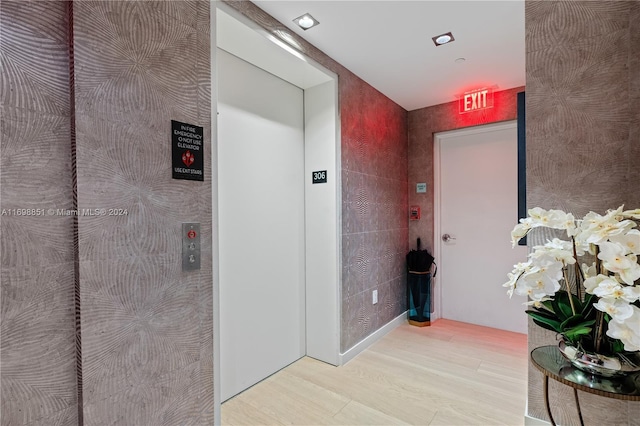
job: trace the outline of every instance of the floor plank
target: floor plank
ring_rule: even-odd
[[[427,425],[523,425],[527,377],[527,339],[526,335],[447,320],[437,320],[428,328],[401,325],[341,368],[305,357],[224,403],[222,407],[222,424],[227,425],[398,425],[402,424]]]

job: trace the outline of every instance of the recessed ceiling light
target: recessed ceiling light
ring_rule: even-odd
[[[466,59],[462,57],[455,59],[455,62],[458,63],[462,63],[466,61]]]
[[[455,40],[451,32],[449,32],[433,37],[432,38],[432,39],[435,45],[438,46],[449,43]]]
[[[305,14],[293,20],[299,27],[306,31],[307,30],[319,24],[319,22],[308,13],[305,13]]]

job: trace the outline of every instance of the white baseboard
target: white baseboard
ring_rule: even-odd
[[[388,333],[400,325],[407,323],[407,311],[398,316],[376,331],[358,343],[354,347],[339,355],[339,365],[343,365],[355,357],[371,345],[383,337]]]
[[[550,424],[549,422],[536,418],[531,417],[525,414],[524,419],[524,425],[527,426],[549,426]]]

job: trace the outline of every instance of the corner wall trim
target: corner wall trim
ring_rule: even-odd
[[[354,358],[363,351],[397,327],[407,322],[407,313],[406,311],[401,314],[376,331],[345,352],[339,355],[339,365],[343,365]]]

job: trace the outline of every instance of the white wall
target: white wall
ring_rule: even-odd
[[[306,265],[307,355],[332,364],[337,365],[340,339],[339,330],[339,280],[340,262],[338,226],[341,223],[339,219],[340,170],[338,166],[337,125],[337,85],[335,79],[305,90],[305,199],[306,221],[306,247],[307,261]],[[327,170],[327,184],[312,184],[312,172]]]

